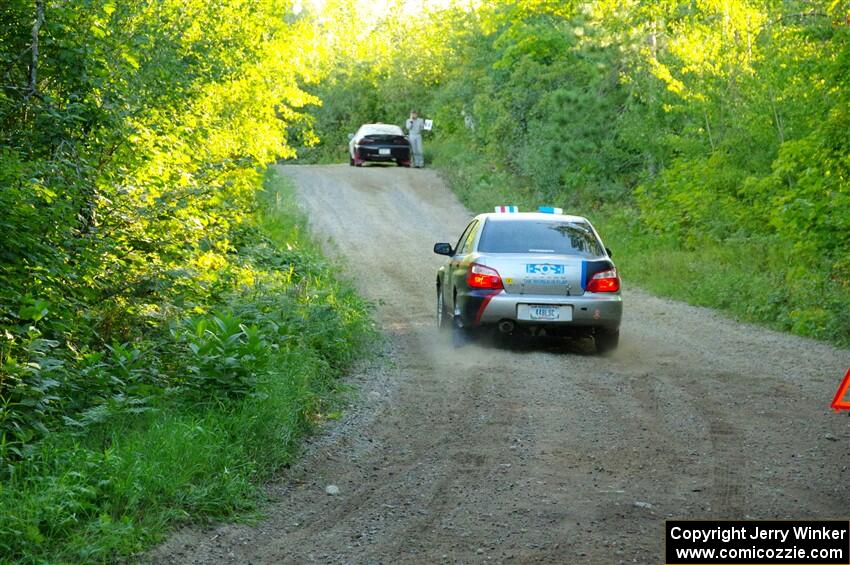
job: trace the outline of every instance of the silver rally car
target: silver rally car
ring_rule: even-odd
[[[457,333],[476,326],[494,326],[503,334],[513,334],[521,331],[537,335],[594,336],[597,351],[604,353],[617,348],[622,312],[621,282],[610,253],[589,221],[585,217],[566,215],[558,208],[541,207],[538,213],[520,213],[515,206],[501,206],[493,213],[480,214],[469,223],[455,246],[448,243],[435,243],[434,252],[450,258],[437,272],[436,285],[437,325],[444,330],[453,327]]]

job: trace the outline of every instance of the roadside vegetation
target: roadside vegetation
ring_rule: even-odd
[[[312,41],[312,29],[289,16],[289,2],[197,1],[59,2],[10,0],[0,10],[0,152],[0,358],[0,562],[106,562],[141,551],[178,523],[219,518],[252,509],[261,498],[258,483],[291,460],[303,435],[318,421],[333,415],[339,388],[336,378],[362,354],[374,332],[367,305],[334,272],[307,238],[285,180],[262,170],[277,158],[294,154],[286,139],[296,131],[303,141],[307,118],[298,109],[313,98],[298,86],[314,81],[310,60],[300,50]]]
[[[347,134],[364,122],[400,123],[412,106],[435,121],[434,135],[425,141],[426,154],[472,211],[487,211],[495,204],[556,205],[590,217],[603,231],[628,284],[633,283],[657,293],[724,310],[746,320],[840,344],[850,345],[850,81],[850,14],[846,3],[826,1],[614,2],[607,0],[573,3],[538,0],[508,0],[469,7],[463,3],[422,16],[400,8],[370,21],[336,7],[340,20],[325,20],[323,32],[351,38],[327,58],[334,62],[327,78],[310,90],[324,103],[310,110],[321,142],[298,153],[306,161],[342,161]]]
[[[254,509],[262,497],[257,484],[291,461],[304,434],[318,421],[335,416],[340,374],[358,358],[374,333],[366,305],[347,285],[334,280],[333,271],[303,236],[303,222],[295,212],[290,185],[269,173],[253,217],[241,227],[246,231],[234,252],[222,256],[220,291],[181,316],[126,343],[113,342],[81,361],[65,358],[59,344],[30,363],[31,379],[18,387],[36,386],[39,368],[53,366],[51,396],[57,403],[84,398],[64,395],[73,382],[85,379],[93,395],[87,408],[62,412],[62,421],[41,420],[41,435],[14,443],[8,431],[0,497],[0,550],[3,560],[24,562],[85,562],[110,560],[142,550],[177,523],[220,518]],[[26,414],[27,403],[6,407],[7,414]],[[48,324],[30,323],[34,330],[48,332]]]
[[[0,329],[0,560],[27,562],[102,562],[139,552],[179,522],[222,517],[254,507],[258,482],[289,461],[310,424],[332,414],[338,376],[361,354],[373,333],[367,307],[308,242],[285,181],[264,170],[279,158],[343,162],[348,134],[365,122],[401,122],[413,106],[436,123],[427,154],[472,211],[502,203],[559,205],[589,216],[602,228],[628,283],[805,335],[850,345],[850,13],[845,2],[714,0],[658,2],[511,0],[453,4],[423,13],[402,0],[379,12],[342,0],[295,3],[288,0],[85,0],[4,0],[0,9]]]

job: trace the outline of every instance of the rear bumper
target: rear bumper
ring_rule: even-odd
[[[393,145],[381,146],[355,146],[355,154],[357,159],[361,161],[384,161],[388,162],[393,161],[410,161],[410,149],[406,146]],[[391,152],[387,155],[380,155],[380,149],[387,149]]]
[[[580,296],[527,295],[507,294],[502,290],[497,292],[474,290],[465,297],[462,315],[465,325],[487,325],[496,324],[503,320],[511,320],[520,325],[578,327],[604,327],[610,329],[619,329],[622,317],[622,298],[620,294],[604,293],[586,293]],[[568,321],[557,321],[521,320],[518,316],[518,307],[521,304],[568,306],[572,308],[572,319]]]

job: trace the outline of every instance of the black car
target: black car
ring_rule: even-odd
[[[361,167],[365,161],[386,162],[394,162],[401,166],[410,167],[410,142],[400,127],[394,124],[365,124],[360,127],[356,134],[349,134],[349,165]]]

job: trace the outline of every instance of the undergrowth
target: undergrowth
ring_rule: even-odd
[[[318,421],[336,410],[340,374],[363,354],[375,332],[369,317],[369,307],[347,284],[336,279],[331,268],[305,234],[303,219],[296,210],[289,182],[269,172],[264,189],[258,192],[256,214],[243,226],[237,245],[216,268],[235,273],[206,304],[194,303],[172,322],[133,343],[115,343],[106,354],[91,356],[72,368],[114,391],[45,433],[43,438],[5,455],[0,486],[0,558],[3,562],[56,563],[104,562],[143,551],[177,524],[218,519],[255,509],[261,498],[258,484],[292,459],[304,434]],[[39,319],[32,319],[33,334],[38,332]],[[50,344],[36,344],[49,354]]]

